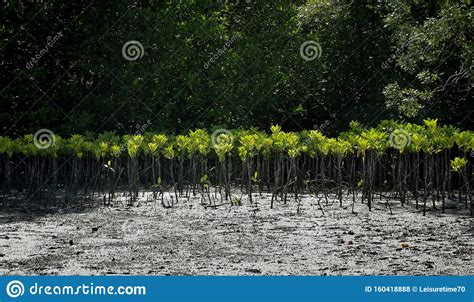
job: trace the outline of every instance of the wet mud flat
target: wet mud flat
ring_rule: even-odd
[[[353,214],[350,200],[344,201],[344,207],[340,209],[338,201],[321,202],[322,210],[313,196],[303,195],[300,206],[293,200],[286,204],[277,202],[274,209],[270,209],[270,195],[254,196],[255,205],[250,205],[244,197],[242,207],[225,204],[204,208],[198,196],[178,202],[171,208],[164,208],[159,201],[146,201],[147,197],[130,207],[123,203],[111,207],[91,209],[79,212],[64,211],[51,214],[29,214],[0,211],[0,275],[25,274],[30,275],[175,275],[474,275],[473,249],[474,243],[474,220],[461,205],[442,214],[438,211],[429,211],[425,217],[409,202],[403,209],[398,202],[390,201],[392,215],[384,200],[376,202],[373,212],[369,212],[366,205],[356,202]]]

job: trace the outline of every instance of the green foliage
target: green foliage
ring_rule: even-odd
[[[209,134],[207,134],[205,130],[199,129],[198,129],[194,131],[191,130],[188,135],[189,139],[187,147],[189,156],[190,155],[198,154],[204,156],[205,156],[209,153],[210,149],[210,144],[211,140]]]
[[[161,177],[158,177],[157,179],[156,186],[161,187],[162,181]]]
[[[82,158],[84,154],[85,151],[86,153],[86,146],[84,137],[81,135],[75,134],[71,136],[68,141],[69,143],[69,145],[74,152],[75,154],[78,158]]]
[[[244,134],[244,135],[240,137],[240,145],[238,148],[238,154],[242,161],[245,161],[246,159],[254,157],[256,154],[256,145],[258,137],[256,134]]]
[[[257,156],[268,158],[278,155],[293,159],[308,153],[310,157],[331,155],[340,158],[344,158],[352,154],[365,157],[369,151],[380,156],[389,149],[402,153],[407,152],[414,153],[423,152],[427,154],[434,154],[451,149],[456,145],[462,152],[469,152],[474,150],[474,136],[472,131],[460,131],[454,126],[440,125],[436,119],[426,119],[422,125],[407,123],[401,123],[391,120],[382,121],[376,128],[365,128],[356,122],[351,122],[351,130],[340,133],[339,137],[331,138],[324,136],[321,132],[316,130],[297,132],[288,132],[282,131],[280,125],[272,126],[270,134],[255,129],[236,131],[232,134],[220,134],[220,138],[212,145],[210,134],[201,129],[189,131],[188,135],[167,136],[163,134],[127,135],[120,137],[113,135],[99,135],[97,139],[88,139],[81,135],[76,134],[66,139],[56,136],[55,144],[45,149],[39,149],[35,146],[32,134],[15,139],[0,136],[0,154],[5,154],[9,157],[19,155],[24,157],[41,156],[55,157],[60,154],[73,155],[78,158],[91,156],[97,159],[110,159],[128,155],[131,158],[136,158],[141,153],[158,157],[163,155],[166,159],[181,158],[189,158],[193,156],[210,157],[215,157],[222,162],[228,157],[236,155],[244,162]],[[126,153],[121,151],[126,149]]]
[[[391,65],[401,70],[399,78],[395,77],[385,88],[386,103],[399,117],[425,117],[427,112],[436,112],[436,115],[446,121],[456,121],[464,119],[463,113],[472,111],[472,105],[467,101],[472,81],[471,69],[473,56],[471,34],[474,28],[474,23],[472,19],[472,8],[467,1],[447,1],[435,0],[433,1],[394,1],[390,3],[385,20],[386,26],[391,30],[396,52]]]
[[[259,182],[259,178],[258,171],[255,171],[254,174],[251,179],[252,181],[252,183],[257,184]]]
[[[128,155],[132,158],[135,158],[140,150],[142,144],[144,139],[142,135],[133,135],[135,136],[127,137],[126,138]]]
[[[454,139],[459,148],[463,150],[464,152],[468,152],[474,150],[474,132],[470,131],[464,131],[455,135]]]
[[[467,165],[468,161],[465,158],[457,157],[452,160],[451,161],[451,169],[456,172],[460,172],[462,168],[463,168]]]
[[[209,188],[211,185],[211,183],[207,174],[203,175],[200,179],[200,183],[204,188],[205,189],[209,189]]]
[[[46,10],[42,1],[10,1],[2,7],[3,19],[0,37],[4,41],[1,79],[6,85],[2,92],[0,122],[3,134],[18,137],[45,127],[57,133],[86,135],[88,131],[115,131],[121,135],[131,133],[143,135],[145,143],[136,151],[159,156],[170,142],[157,141],[144,133],[144,121],[153,120],[145,130],[157,133],[163,132],[184,133],[189,129],[219,126],[234,128],[262,127],[277,121],[284,122],[284,130],[311,129],[315,123],[326,121],[331,124],[324,133],[328,135],[346,129],[348,120],[357,119],[368,124],[391,116],[413,122],[420,122],[429,115],[439,118],[440,122],[460,123],[463,128],[470,126],[469,118],[464,118],[474,109],[468,99],[472,85],[473,33],[472,10],[467,1],[348,1],[351,5],[337,5],[332,1],[299,0],[295,1],[174,1],[142,1],[116,0],[112,2],[48,1]],[[106,132],[99,140],[109,144],[106,154],[95,146],[78,147],[76,153],[91,153],[98,158],[110,155],[116,157],[128,150],[113,133]],[[180,138],[175,151],[186,156],[205,155],[212,151],[210,145],[198,138],[184,147]],[[143,57],[131,63],[122,56],[121,47],[130,39],[143,43]],[[319,42],[322,51],[315,60],[305,61],[298,50],[305,41]],[[277,133],[271,140],[277,152],[289,152]],[[269,141],[257,140],[257,153],[269,156]],[[35,64],[31,59],[44,52],[46,44],[60,33],[59,38]],[[143,30],[151,24],[161,24],[153,30]],[[306,150],[291,149],[292,156]],[[188,133],[190,140],[201,133]],[[320,151],[308,149],[310,153],[326,151],[324,146]],[[45,156],[51,149],[37,153]]]
[[[174,147],[171,144],[163,150],[163,154],[167,159],[171,159],[175,158],[176,154]]]
[[[164,149],[169,139],[165,136],[167,135],[160,134],[156,134],[152,136],[151,141],[146,144],[148,151],[154,156],[156,156],[160,154]]]
[[[232,143],[233,139],[230,135],[225,133],[221,133],[216,139],[216,143],[213,146],[213,148],[220,161],[224,161],[227,155],[229,155],[233,149],[233,145]]]
[[[371,129],[363,131],[360,136],[360,137],[357,141],[357,147],[360,155],[365,156],[366,151],[374,151],[379,155],[383,153],[387,148],[387,142],[388,134],[377,129],[371,128]]]
[[[234,197],[232,203],[233,205],[240,206],[242,205],[242,199],[239,197]]]
[[[330,139],[329,141],[331,153],[340,158],[346,157],[348,153],[352,152],[352,145],[347,141],[339,139]]]

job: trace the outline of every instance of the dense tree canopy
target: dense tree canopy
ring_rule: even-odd
[[[465,128],[472,127],[474,105],[471,101],[473,49],[472,42],[473,22],[470,1],[413,0],[405,1],[325,1],[321,0],[277,1],[147,1],[143,0],[87,1],[8,1],[2,3],[2,26],[0,32],[2,47],[2,87],[0,121],[2,135],[14,136],[46,128],[60,134],[112,131],[129,133],[149,123],[149,130],[168,132],[182,132],[195,127],[208,128],[267,127],[277,123],[289,130],[326,126],[324,130],[329,133],[345,128],[352,119],[372,126],[382,119],[394,117],[416,123],[428,117],[438,117],[441,121]],[[137,60],[128,60],[122,50],[128,41],[138,41],[143,48],[138,50]],[[309,59],[303,47],[307,41],[312,48]]]

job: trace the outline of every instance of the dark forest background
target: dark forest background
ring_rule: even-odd
[[[396,1],[269,1],[258,0],[224,1],[70,1],[6,1],[2,3],[1,31],[1,64],[0,135],[16,136],[46,127],[63,136],[78,133],[115,131],[119,134],[134,132],[139,127],[147,126],[149,131],[184,132],[191,128],[223,128],[254,127],[268,129],[271,124],[281,124],[285,130],[322,129],[329,134],[345,129],[351,120],[357,120],[370,126],[388,118],[414,122],[430,117],[465,129],[472,128],[474,118],[471,91],[473,80],[472,70],[474,55],[472,40],[473,26],[471,1],[412,0]],[[143,56],[135,61],[127,61],[122,54],[123,43],[134,40],[143,44]],[[305,41],[314,41],[320,46],[315,60],[305,60],[300,53],[300,48]]]

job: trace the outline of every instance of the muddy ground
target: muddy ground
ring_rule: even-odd
[[[304,196],[299,212],[294,200],[287,205],[277,203],[272,211],[269,207],[270,199],[268,195],[257,199],[258,207],[250,206],[244,198],[242,206],[221,205],[215,208],[203,208],[199,197],[180,202],[172,208],[165,208],[158,202],[145,202],[129,207],[124,204],[78,212],[67,212],[37,215],[0,211],[0,275],[24,274],[44,275],[274,275],[474,275],[473,254],[474,239],[473,228],[474,221],[462,207],[448,210],[446,214],[430,210],[425,218],[410,204],[403,209],[398,202],[391,202],[393,216],[382,200],[377,202],[372,212],[358,201],[355,207],[355,214],[351,213],[350,200],[345,201],[342,209],[337,202],[327,204],[322,202],[322,212],[314,197]]]

